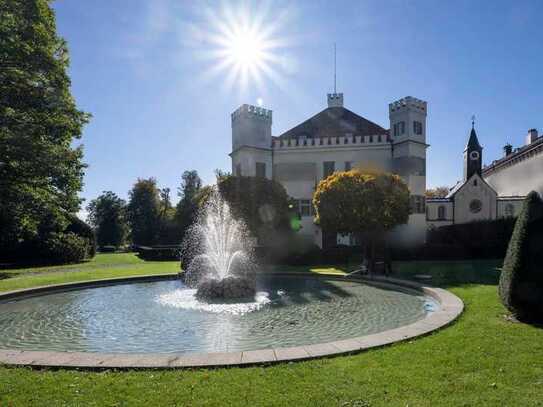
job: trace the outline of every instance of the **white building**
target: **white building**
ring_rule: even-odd
[[[427,199],[426,203],[427,213],[427,222],[430,227],[435,227],[481,220],[491,220],[499,218],[517,216],[520,211],[525,195],[532,190],[543,192],[543,138],[537,136],[537,131],[533,130],[529,132],[528,145],[513,152],[510,144],[504,148],[506,155],[503,159],[495,161],[489,166],[482,168],[482,148],[479,143],[475,129],[473,127],[464,154],[464,178],[453,187],[445,198]]]
[[[328,107],[319,113],[277,137],[272,137],[272,110],[245,104],[232,113],[232,173],[239,176],[261,176],[276,180],[284,186],[289,196],[296,199],[302,219],[301,233],[321,247],[344,243],[348,244],[350,239],[333,232],[324,232],[313,223],[312,197],[318,182],[335,171],[348,170],[355,167],[380,169],[399,174],[408,185],[411,193],[412,211],[407,225],[403,225],[392,231],[392,242],[396,245],[417,245],[424,242],[426,230],[424,196],[426,188],[426,129],[427,102],[409,96],[389,104],[390,129],[386,129],[354,113],[343,106],[343,93],[328,94]]]

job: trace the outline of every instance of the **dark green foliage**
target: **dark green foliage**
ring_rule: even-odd
[[[99,251],[102,253],[112,253],[117,251],[117,246],[105,245],[107,246],[101,246],[99,247]]]
[[[192,171],[185,171],[182,176],[182,181],[178,193],[180,200],[177,205],[174,219],[178,234],[176,242],[182,242],[186,232],[195,221],[198,213],[198,199],[199,193],[202,187],[202,182],[196,170]],[[170,226],[170,234],[176,230]]]
[[[88,243],[87,239],[72,232],[68,232],[64,233],[51,233],[46,240],[42,242],[41,251],[41,258],[46,260],[51,264],[62,264],[77,263],[83,261],[87,256]]]
[[[82,147],[72,148],[73,141],[80,138],[83,126],[89,120],[89,115],[77,109],[75,102],[70,92],[70,80],[67,74],[69,60],[66,42],[56,35],[55,16],[47,0],[5,0],[0,3],[0,198],[0,252],[19,253],[27,248],[37,248],[36,242],[42,241],[51,230],[63,231],[69,224],[69,214],[77,212],[81,203],[77,193],[81,190],[84,165],[82,161]],[[40,228],[47,223],[48,232],[42,233]],[[37,257],[38,253],[32,252],[26,256]]]
[[[499,218],[501,219],[478,221],[467,223],[450,225],[428,230],[426,244],[422,247],[411,249],[393,249],[395,260],[448,259],[478,259],[482,258],[495,259],[504,259],[515,224],[516,218]]]
[[[533,190],[526,198],[521,212],[517,220],[509,245],[500,278],[499,293],[502,302],[507,309],[520,320],[535,322],[543,322],[543,199]]]
[[[128,226],[126,218],[126,204],[124,200],[120,198],[114,193],[110,191],[104,191],[99,197],[91,201],[87,207],[90,222],[96,230],[96,235],[98,246],[112,246],[119,247],[124,243],[128,232]]]
[[[218,178],[217,183],[220,194],[229,204],[234,215],[244,220],[252,234],[258,238],[260,244],[267,245],[274,245],[277,237],[283,238],[290,233],[289,218],[288,197],[283,186],[275,181],[259,177],[240,177],[228,175]]]
[[[95,234],[91,226],[77,217],[76,215],[70,215],[70,223],[65,231],[74,233],[79,236],[85,238],[87,241],[87,257],[91,258],[95,256],[97,248],[97,244]]]
[[[131,229],[132,244],[139,245],[149,246],[154,244],[158,241],[161,226],[160,219],[160,211],[161,203],[156,181],[153,177],[148,179],[138,179],[133,188],[129,193],[129,201],[127,209],[128,219]]]

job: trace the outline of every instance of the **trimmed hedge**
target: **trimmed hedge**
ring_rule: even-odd
[[[143,246],[139,246],[135,249],[138,253],[138,257],[144,260],[151,261],[165,261],[180,260],[180,245],[165,245],[163,246],[155,246],[151,247]]]
[[[486,259],[504,258],[515,224],[516,218],[501,218],[496,220],[486,221],[477,221],[468,223],[445,226],[429,230],[427,234],[427,243],[421,247],[406,249],[396,248],[392,249],[392,256],[394,260],[455,260],[488,258]]]
[[[518,319],[530,322],[543,322],[543,199],[533,190],[526,198],[521,212],[516,223],[514,231],[510,241],[500,278],[499,292],[500,298],[505,307]]]

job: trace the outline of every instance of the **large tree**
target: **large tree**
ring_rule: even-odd
[[[128,232],[128,226],[126,218],[126,202],[111,191],[104,191],[100,196],[90,202],[87,207],[88,213],[88,219],[91,225],[95,228],[98,246],[114,246],[118,247],[124,243]]]
[[[234,215],[244,220],[254,237],[258,239],[261,245],[276,245],[275,241],[279,234],[283,238],[290,232],[289,211],[289,203],[288,196],[284,187],[276,181],[260,177],[249,177],[224,175],[217,178],[217,187],[222,197],[229,203]]]
[[[3,0],[0,7],[0,235],[0,248],[8,250],[37,238],[42,230],[45,234],[62,232],[68,226],[70,214],[78,211],[81,201],[77,195],[82,187],[83,168],[81,147],[72,148],[74,140],[80,138],[83,126],[89,120],[89,115],[78,109],[70,92],[70,80],[67,73],[69,60],[66,42],[56,34],[55,16],[47,0]]]
[[[384,236],[384,232],[388,231],[396,226],[407,222],[409,214],[409,189],[399,176],[387,173],[363,173],[357,170],[346,172],[337,172],[320,182],[314,195],[313,202],[316,212],[315,221],[319,223],[323,230],[364,236],[363,240],[367,241],[366,250],[366,255],[370,260],[370,264],[373,268],[375,257],[375,242]]]
[[[185,234],[188,229],[194,222],[196,218],[198,210],[198,197],[199,192],[202,187],[202,182],[196,170],[191,171],[185,171],[182,175],[181,185],[178,190],[178,195],[180,199],[176,207],[175,220],[178,228],[180,241],[184,238]]]
[[[161,227],[160,218],[160,211],[161,203],[156,181],[153,177],[148,179],[138,179],[129,193],[129,202],[127,208],[128,219],[131,229],[132,242],[137,245],[152,245],[157,243]]]

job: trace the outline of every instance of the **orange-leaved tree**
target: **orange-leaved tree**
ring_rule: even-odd
[[[399,176],[384,172],[352,170],[345,172],[336,172],[319,183],[313,198],[313,204],[315,208],[315,221],[325,230],[343,233],[351,233],[357,236],[364,236],[366,256],[370,259],[370,271],[373,271],[375,260],[375,245],[377,240],[383,237],[385,232],[398,225],[407,223],[409,212],[409,191],[407,185]]]

